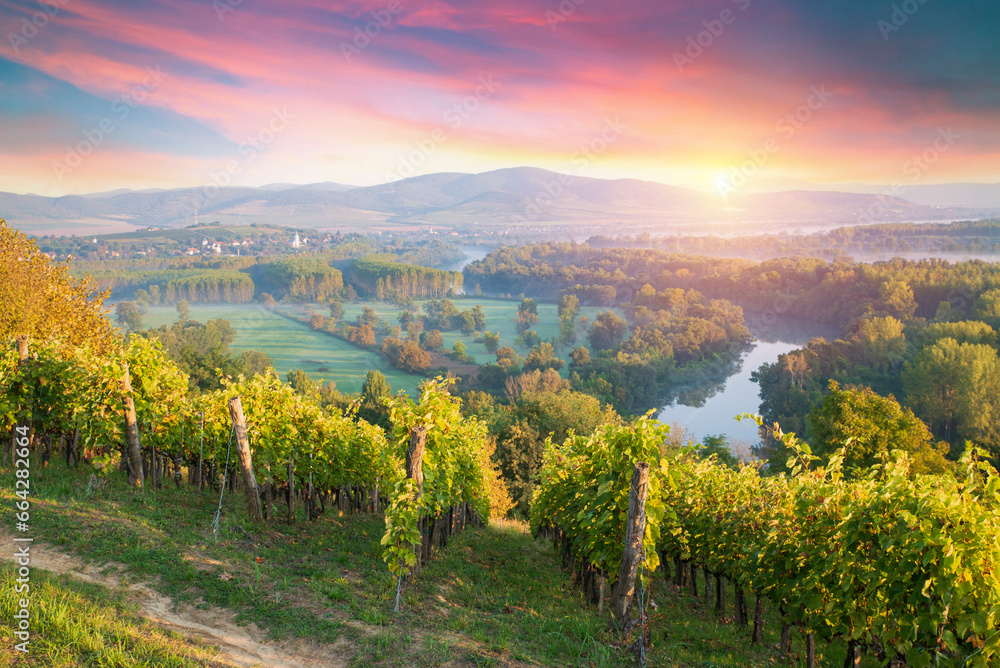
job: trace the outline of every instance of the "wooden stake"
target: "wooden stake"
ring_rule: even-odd
[[[295,520],[294,511],[294,499],[295,495],[294,476],[294,462],[293,457],[290,457],[287,466],[287,476],[288,480],[287,489],[287,508],[288,512],[287,521],[289,525],[294,524]]]
[[[736,585],[735,618],[736,626],[742,629],[748,624],[748,614],[746,602],[745,592],[742,585]]]
[[[199,452],[197,471],[197,488],[200,493],[203,488],[203,454],[204,432],[204,412],[199,412],[201,425]]]
[[[422,494],[423,475],[422,470],[422,458],[426,446],[427,430],[425,426],[421,425],[410,429],[410,444],[406,454],[406,477],[414,480],[418,501]],[[418,575],[421,568],[421,560],[423,552],[422,545],[415,547],[417,560],[411,575]],[[422,521],[418,519],[418,527],[422,525]]]
[[[266,516],[268,523],[273,523],[274,519],[273,496],[273,486],[270,468],[270,463],[267,466],[267,479],[265,488]]]
[[[614,616],[620,630],[624,630],[628,621],[628,617],[635,593],[635,584],[642,557],[642,546],[645,527],[645,506],[649,477],[649,463],[641,462],[635,465],[632,476],[622,562],[614,602]]]
[[[122,389],[126,428],[125,430],[127,459],[130,485],[136,488],[142,488],[145,480],[142,461],[142,457],[137,420],[133,398],[128,364],[125,363],[123,376],[121,385]]]
[[[763,601],[761,592],[758,588],[755,592],[755,600],[754,613],[753,628],[751,644],[758,644],[762,641],[763,631]]]
[[[249,513],[253,520],[259,522],[263,521],[263,516],[258,488],[253,470],[252,461],[243,411],[239,397],[235,396],[229,399],[228,406],[234,426],[238,457],[242,475],[243,486],[246,493]]]
[[[861,653],[859,644],[857,640],[849,640],[848,644],[847,653],[844,663],[844,668],[859,668],[861,664]]]

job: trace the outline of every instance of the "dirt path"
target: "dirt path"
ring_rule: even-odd
[[[234,621],[235,614],[230,611],[214,607],[202,610],[186,604],[177,604],[170,598],[155,591],[145,583],[123,583],[121,575],[113,573],[106,574],[101,571],[114,566],[120,574],[128,571],[123,564],[110,563],[97,567],[76,556],[37,542],[32,544],[30,555],[30,567],[68,575],[80,580],[126,591],[129,598],[140,606],[140,614],[161,627],[201,640],[220,649],[222,659],[240,667],[263,666],[279,668],[338,668],[348,665],[347,641],[341,641],[332,646],[322,646],[301,641],[277,643],[265,642],[266,633],[252,624],[246,627],[237,625]],[[14,536],[0,532],[0,560],[14,561]]]

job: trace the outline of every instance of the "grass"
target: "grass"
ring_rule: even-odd
[[[391,366],[380,355],[356,347],[324,332],[313,331],[307,326],[271,312],[256,304],[191,305],[189,317],[202,322],[219,317],[229,320],[238,333],[231,349],[237,353],[249,349],[257,349],[269,355],[282,379],[290,369],[304,369],[312,378],[336,382],[338,390],[349,393],[359,393],[368,371],[377,369],[385,375],[394,391],[403,390],[414,396],[423,376],[404,372]],[[454,301],[460,310],[471,309],[477,304],[482,305],[486,318],[486,330],[500,333],[500,344],[515,347],[523,358],[530,348],[514,346],[517,335],[514,320],[519,300],[503,300],[469,297]],[[487,352],[483,343],[475,343],[475,336],[465,336],[456,330],[443,333],[445,349],[449,350],[461,340],[478,365],[496,361],[495,355]],[[557,304],[539,303],[538,308],[539,322],[534,329],[542,339],[553,339],[559,335]],[[371,306],[381,318],[395,324],[401,309],[386,303],[344,304],[344,320],[351,322],[362,313],[364,307]],[[175,322],[178,314],[173,306],[152,306],[143,319],[143,325],[150,328]],[[300,307],[328,317],[328,308],[322,304],[281,305],[282,312],[301,318]],[[568,363],[568,352],[576,345],[588,345],[582,327],[578,332],[578,343],[556,349]],[[587,316],[591,323],[606,308],[581,306],[579,316]],[[565,377],[568,372],[565,366],[562,371]]]
[[[14,613],[18,609],[15,566],[3,561],[0,566],[0,642],[7,658],[0,657],[0,666],[17,665],[74,666],[166,666],[180,668],[211,665],[230,665],[215,662],[217,651],[188,641],[172,633],[164,631],[137,615],[133,606],[120,594],[101,586],[72,580],[67,576],[55,576],[33,569],[30,578],[30,636],[27,654],[17,653],[13,646],[22,640],[14,637]]]
[[[340,392],[359,393],[368,371],[378,369],[386,376],[394,390],[402,389],[413,393],[422,378],[398,370],[387,363],[380,355],[360,349],[346,342],[273,313],[256,304],[224,304],[202,305],[190,306],[189,318],[203,322],[220,317],[229,320],[238,333],[231,349],[235,354],[249,349],[257,349],[270,356],[277,372],[283,380],[290,369],[303,369],[315,379],[335,381]],[[154,327],[175,322],[177,318],[176,308],[170,306],[151,307],[143,320],[144,327]]]
[[[303,638],[332,645],[355,666],[548,666],[628,666],[632,661],[595,607],[587,605],[548,543],[532,539],[523,523],[504,522],[467,530],[449,543],[405,591],[403,612],[392,612],[396,583],[382,563],[379,541],[385,528],[381,517],[368,515],[340,516],[331,510],[313,523],[254,525],[246,520],[242,495],[225,495],[219,539],[215,543],[211,524],[218,497],[210,492],[199,494],[188,486],[133,492],[116,473],[104,490],[89,498],[85,494],[90,472],[57,465],[32,474],[31,536],[94,562],[127,564],[126,579],[148,581],[153,589],[193,606],[214,606],[235,611],[237,622],[258,624],[276,639]],[[650,666],[735,666],[797,665],[774,652],[778,627],[771,616],[764,646],[750,647],[748,629],[735,629],[698,601],[674,589],[659,575],[651,587],[653,644],[649,651]],[[78,618],[87,620],[96,589],[58,579],[57,586],[70,590],[65,599]],[[0,523],[12,527],[14,518],[11,470],[0,470]],[[842,646],[817,647],[830,666],[843,656]],[[123,611],[117,626],[142,628]],[[97,597],[97,604],[118,609],[118,603]]]
[[[520,300],[498,300],[471,296],[454,300],[459,311],[471,309],[478,304],[482,306],[486,321],[486,330],[500,333],[500,346],[512,346],[524,357],[530,351],[530,347],[514,345],[518,336],[514,319]],[[486,351],[484,344],[475,342],[475,336],[464,336],[459,330],[443,331],[444,348],[450,350],[456,341],[463,341],[469,354],[473,356],[479,365],[496,361],[495,355]],[[402,309],[387,303],[366,303],[344,304],[344,320],[351,323],[360,315],[365,307],[371,307],[380,318],[396,325]],[[539,322],[532,328],[543,339],[556,339],[559,334],[557,304],[538,303]],[[568,362],[568,352],[578,345],[589,346],[582,328],[578,328],[578,341],[570,346],[557,346],[557,350]],[[579,308],[578,324],[581,316],[586,316],[591,323],[598,314],[610,308],[588,306]],[[325,316],[329,314],[323,304],[306,304],[306,308]],[[287,313],[294,314],[297,310],[296,306],[283,306]],[[622,309],[611,308],[615,312],[622,316]],[[417,305],[422,307],[425,301],[417,301]]]

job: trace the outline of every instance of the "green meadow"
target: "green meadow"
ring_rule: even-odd
[[[284,379],[290,369],[302,369],[315,379],[336,382],[338,389],[344,392],[355,393],[360,391],[368,371],[375,369],[380,370],[390,383],[394,391],[402,389],[412,394],[421,380],[418,376],[400,371],[390,366],[380,355],[357,348],[324,332],[315,332],[305,325],[273,313],[258,305],[244,304],[191,305],[189,318],[203,322],[216,318],[229,320],[238,333],[231,349],[236,353],[251,349],[257,349],[269,355],[279,376]],[[145,327],[156,327],[177,321],[177,310],[171,306],[151,307],[142,322]]]
[[[378,369],[384,374],[394,391],[401,390],[414,394],[423,377],[401,371],[390,366],[380,355],[360,349],[342,340],[270,311],[257,304],[193,304],[188,317],[202,322],[216,318],[229,320],[238,333],[231,348],[236,353],[255,348],[269,355],[282,379],[290,369],[304,369],[312,378],[335,382],[339,390],[350,393],[359,392],[369,370]],[[483,306],[488,331],[499,332],[501,345],[511,346],[524,358],[530,349],[514,345],[517,335],[514,318],[519,301],[469,297],[454,300],[458,310],[472,309],[477,303]],[[479,365],[495,361],[495,355],[488,353],[483,343],[477,343],[474,336],[464,336],[457,330],[442,333],[446,348],[450,349],[461,340]],[[382,319],[396,326],[401,309],[386,303],[362,303],[344,303],[344,321],[353,322],[366,306],[371,306]],[[553,339],[559,335],[557,304],[538,303],[539,320],[534,329],[542,339]],[[143,327],[155,327],[176,322],[178,315],[174,306],[153,306],[143,318]],[[313,313],[329,316],[327,304],[308,304],[280,304],[279,309],[289,316],[301,318]],[[585,315],[591,323],[605,307],[581,307],[578,321]],[[568,361],[568,352],[573,346],[557,346],[557,353]],[[578,326],[578,345],[587,345],[584,328]]]
[[[523,358],[531,348],[515,346],[515,340],[518,336],[515,326],[515,316],[520,300],[507,300],[479,298],[473,296],[453,300],[459,311],[471,309],[478,305],[482,306],[486,319],[486,329],[492,332],[499,332],[501,346],[512,346]],[[399,325],[398,317],[402,309],[386,302],[344,304],[344,320],[351,323],[360,315],[365,307],[372,307],[378,316],[394,325]],[[479,365],[496,361],[495,355],[487,352],[483,343],[475,343],[475,336],[464,336],[457,330],[442,332],[445,348],[451,349],[457,341],[461,340]],[[533,329],[543,339],[555,339],[559,334],[557,304],[538,303],[539,321]],[[302,305],[282,305],[281,309],[290,314],[303,315],[302,308],[328,317],[328,307],[323,304],[306,304]],[[557,352],[568,360],[569,351],[578,345],[587,345],[585,330],[577,326],[577,342],[571,346],[557,346]],[[599,313],[609,309],[605,307],[579,307],[578,326],[582,316],[586,316],[591,323]],[[422,308],[424,301],[417,301],[417,305]],[[621,309],[610,309],[622,315]]]

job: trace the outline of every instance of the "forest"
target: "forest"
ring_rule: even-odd
[[[660,236],[655,238],[648,234],[618,237],[594,236],[587,239],[587,245],[596,248],[650,248],[676,253],[685,253],[764,260],[780,257],[815,256],[830,260],[913,254],[963,254],[1000,255],[1000,220],[980,220],[945,223],[893,223],[836,228],[832,230],[810,234],[766,234],[723,237],[710,235],[698,236]]]

